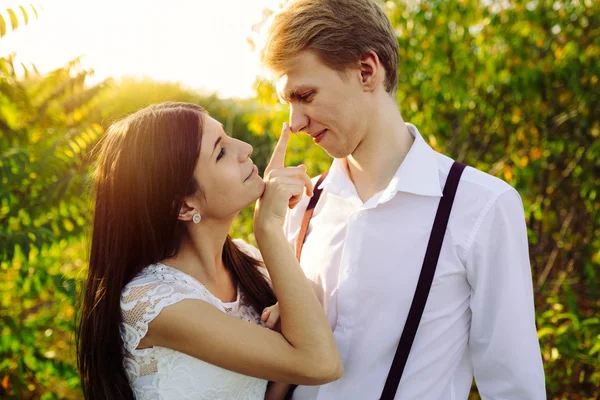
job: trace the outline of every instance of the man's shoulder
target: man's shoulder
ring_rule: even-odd
[[[319,174],[319,175],[312,177],[311,180],[314,186],[315,185],[316,185],[319,180],[322,176],[324,174]]]
[[[460,250],[461,257],[466,257],[475,240],[484,220],[491,215],[498,216],[506,220],[515,221],[522,221],[524,216],[522,200],[517,190],[505,181],[490,174],[467,165],[461,177],[452,208],[449,227],[455,243]],[[444,186],[451,167],[455,161],[441,154],[439,158],[440,178],[440,184]]]
[[[507,192],[516,191],[512,186],[505,181],[497,177],[469,165],[468,164],[462,175],[457,193],[457,197],[461,194],[470,201],[476,199],[485,201],[494,199]],[[438,157],[440,178],[440,182],[443,187],[447,178],[454,160],[447,156],[438,153]]]

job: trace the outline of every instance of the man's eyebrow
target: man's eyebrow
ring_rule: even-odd
[[[308,86],[304,85],[302,85],[295,88],[282,92],[279,97],[286,102],[288,102],[299,97],[299,92],[305,90],[311,90],[313,89]]]

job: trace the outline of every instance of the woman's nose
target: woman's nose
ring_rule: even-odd
[[[239,158],[240,162],[245,162],[251,155],[253,151],[253,146],[248,143],[241,141],[240,140],[241,148],[239,153],[240,157]]]

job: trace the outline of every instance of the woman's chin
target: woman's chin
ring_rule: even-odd
[[[251,201],[247,204],[249,205],[255,203],[262,195],[266,186],[264,182],[264,181],[261,180],[261,182],[257,187],[253,188],[251,197]]]
[[[248,185],[247,190],[243,193],[241,193],[235,197],[242,198],[242,197],[246,199],[242,205],[241,209],[238,212],[255,203],[262,195],[266,186],[266,185],[262,179],[256,179],[256,184]]]
[[[258,177],[257,181],[256,189],[259,193],[257,198],[256,199],[260,198],[265,190],[266,184],[262,178]]]

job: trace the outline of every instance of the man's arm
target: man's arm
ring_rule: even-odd
[[[469,344],[477,387],[483,400],[507,399],[516,400],[535,400],[546,399],[544,372],[536,329],[532,281],[526,227],[521,199],[513,188],[490,201],[471,240],[472,245],[467,248],[467,277],[472,289],[470,305],[472,316]]]

